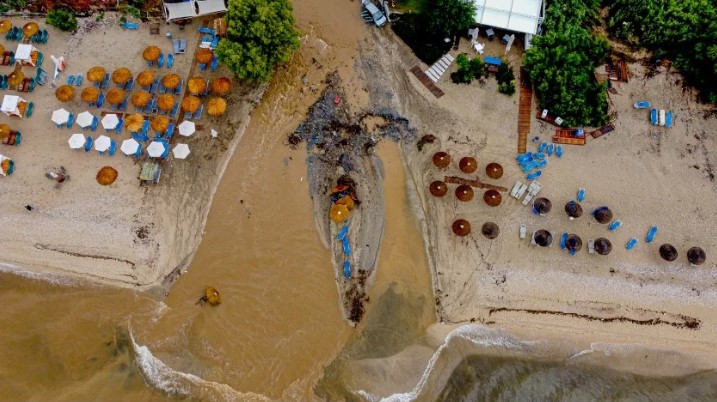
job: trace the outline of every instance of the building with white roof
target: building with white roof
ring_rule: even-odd
[[[165,17],[167,21],[192,18],[218,13],[226,12],[228,7],[228,0],[189,0],[179,1],[165,0],[163,6]]]

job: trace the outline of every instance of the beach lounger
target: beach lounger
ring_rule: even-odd
[[[609,231],[614,231],[618,229],[622,224],[623,223],[619,220],[614,220],[608,227]]]
[[[102,89],[107,89],[109,85],[110,79],[110,74],[108,73],[106,73],[105,78],[102,83],[100,87]]]
[[[194,115],[194,119],[197,120],[201,119],[203,112],[204,105],[202,104],[197,110],[195,114]]]
[[[634,108],[639,109],[645,109],[650,108],[651,104],[649,101],[638,101],[634,103]]]
[[[533,160],[544,160],[546,157],[547,156],[543,153],[539,152],[533,154]]]
[[[132,138],[139,142],[145,142],[149,140],[149,138],[146,134],[138,133],[132,132],[134,133],[131,133]]]
[[[351,275],[350,263],[349,260],[345,260],[343,266],[344,277],[347,279],[350,279]]]
[[[34,103],[30,101],[26,109],[25,116],[25,117],[29,117],[28,118],[32,116],[34,109]]]
[[[569,235],[568,232],[564,232],[561,237],[560,240],[560,248],[561,250],[565,250],[567,248],[567,244],[566,242]]]
[[[592,239],[588,239],[588,243],[587,241],[588,247],[588,252],[589,254],[593,254],[595,253],[594,246],[594,240]]]
[[[117,125],[115,129],[115,133],[119,135],[123,127],[124,119],[120,117]]]
[[[347,256],[351,255],[351,250],[348,238],[346,237],[344,237],[344,239],[342,241],[343,250],[346,256],[347,254]]]
[[[519,228],[519,235],[520,239],[525,239],[527,231],[527,229],[525,224],[521,224]]]
[[[211,71],[214,72],[217,70],[218,64],[218,60],[216,56],[215,55],[212,59],[211,66]]]
[[[192,118],[192,113],[190,112],[185,112],[184,115],[184,120],[188,120]]]
[[[547,154],[548,156],[552,156],[554,150],[554,146],[552,143],[548,145],[547,150]]]
[[[81,86],[83,81],[83,76],[82,74],[78,74],[76,77],[76,86]]]
[[[545,152],[548,146],[548,143],[546,142],[542,142],[544,143],[541,143],[538,149],[538,152],[543,153]]]
[[[129,99],[129,96],[125,96],[125,97],[120,105],[118,109],[123,112],[126,111]]]
[[[629,250],[633,249],[638,242],[639,241],[635,238],[631,238],[626,244],[626,249]]]
[[[510,190],[510,195],[515,198],[519,198],[517,196],[518,189],[519,190],[522,185],[523,184],[519,181],[516,181],[516,182],[511,191]]]
[[[526,184],[522,184],[519,190],[518,190],[516,198],[518,199],[522,198],[528,188],[528,185]]]
[[[105,98],[105,97],[104,93],[100,93],[97,103],[97,109],[102,108]]]
[[[533,182],[532,182],[528,189],[528,193],[524,199],[522,203],[524,206],[528,205],[537,194],[541,191],[542,187],[542,185],[535,181]]]
[[[72,113],[70,113],[66,125],[67,128],[71,128],[73,124],[75,119],[75,115]]]
[[[73,85],[75,77],[74,75],[70,74],[68,78],[67,83],[69,85]]]
[[[341,230],[339,232],[336,237],[339,240],[343,240],[343,238],[347,235],[349,231],[349,227],[347,223],[345,223]]]
[[[111,139],[110,148],[109,146],[108,154],[109,156],[113,156],[115,154],[116,148],[116,141],[113,139]]]
[[[202,26],[198,26],[198,31],[204,34],[214,35],[216,34],[215,30],[212,29],[207,27]]]
[[[165,94],[167,91],[166,87],[164,86],[162,82],[160,82],[159,89],[160,94]]]
[[[670,112],[667,112],[665,120],[665,127],[671,127],[673,123],[673,112],[669,111]]]
[[[142,127],[141,135],[144,137],[146,137],[150,126],[150,122],[149,120],[145,120]],[[147,138],[148,140],[148,137]]]
[[[92,132],[96,131],[97,128],[99,123],[99,118],[96,116],[94,116],[93,121],[90,128]]]
[[[173,118],[175,118],[176,115],[179,107],[179,103],[176,103],[172,109],[170,113],[170,117]]]
[[[559,158],[561,158],[563,154],[563,150],[562,145],[558,144],[556,147],[556,156]]]
[[[526,176],[526,180],[534,180],[542,176],[542,171],[538,170]]]
[[[657,125],[658,123],[658,113],[657,109],[653,108],[650,111],[650,121],[652,125]]]
[[[152,67],[153,66],[153,62],[151,61],[147,61],[147,65],[148,67]]]
[[[199,66],[199,68],[201,71],[205,71],[207,66],[208,65],[204,63],[200,63]]]
[[[666,114],[665,110],[661,109],[660,111],[659,109],[658,120],[658,125],[661,126],[665,126]]]
[[[93,140],[91,136],[87,136],[84,150],[86,151],[84,152],[90,152],[91,148],[92,150]]]
[[[658,227],[656,226],[652,226],[649,230],[646,236],[646,243],[652,243],[656,234],[658,230]]]
[[[182,79],[177,87],[174,92],[175,95],[179,95],[183,92],[182,91],[184,84],[184,79]]]
[[[159,86],[159,79],[155,79],[155,80],[152,85],[149,92],[152,94],[155,94]]]
[[[128,82],[125,89],[129,92],[130,91],[132,91],[135,83],[134,78],[131,78]]]
[[[162,52],[159,57],[157,61],[157,65],[159,68],[163,67],[165,58],[164,54]]]
[[[535,240],[535,235],[536,231],[533,231],[531,235],[531,244],[532,246],[536,246],[537,248],[537,244]]]
[[[136,158],[137,158],[141,157],[142,153],[142,149],[141,145],[140,145],[137,150],[133,156]]]
[[[174,58],[173,54],[168,54],[167,59],[167,63],[166,65],[168,69],[173,67]]]
[[[532,157],[532,153],[530,152],[526,152],[526,153],[516,156],[516,161],[520,162],[524,160],[526,160]]]
[[[581,186],[578,190],[576,199],[577,199],[578,202],[583,202],[585,197],[585,189],[582,187]]]
[[[174,131],[175,127],[173,122],[171,122],[168,127],[165,133],[165,135],[168,140],[172,138]]]

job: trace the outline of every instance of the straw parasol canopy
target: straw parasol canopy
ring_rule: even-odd
[[[131,115],[125,119],[124,126],[131,132],[136,132],[140,130],[143,124],[144,120],[143,115],[136,113]]]
[[[472,199],[474,195],[474,191],[470,185],[462,184],[457,187],[455,191],[455,194],[458,199],[463,202],[467,202],[471,200]]]
[[[222,98],[211,98],[207,103],[207,111],[209,115],[214,116],[219,116],[223,114],[226,110],[227,105],[226,101]]]
[[[0,33],[3,34],[4,34],[11,30],[13,25],[12,26],[12,22],[9,20],[5,19],[5,20],[0,21]]]
[[[494,189],[489,189],[484,193],[483,198],[484,202],[488,205],[492,207],[494,207],[500,205],[502,198],[501,194],[496,190]]]
[[[202,64],[206,64],[211,62],[213,57],[213,53],[211,49],[205,48],[200,48],[196,53],[196,61]]]
[[[89,87],[84,88],[81,93],[81,99],[85,102],[94,102],[98,100],[100,94],[100,90],[97,88],[93,86],[89,86]]]
[[[199,300],[208,302],[210,305],[215,306],[219,305],[221,302],[221,298],[218,291],[213,287],[210,286],[205,288],[205,292],[204,296]]]
[[[143,57],[146,61],[150,61],[152,62],[157,61],[161,53],[161,50],[156,46],[148,46],[143,52]]]
[[[163,94],[158,97],[157,105],[159,109],[166,110],[170,110],[174,107],[175,103],[175,100],[173,96],[169,94]]]
[[[475,158],[471,157],[463,157],[459,162],[459,167],[462,172],[469,174],[475,172],[477,169],[477,162]]]
[[[612,244],[611,243],[608,239],[604,238],[599,238],[594,241],[594,248],[595,252],[601,255],[607,255],[611,252],[612,248]]]
[[[88,70],[87,75],[87,79],[92,82],[99,82],[105,79],[106,71],[103,67],[99,66],[95,66]]]
[[[497,163],[493,162],[489,163],[486,167],[486,175],[491,178],[494,179],[498,179],[502,177],[503,173],[503,169],[501,165]]]
[[[573,234],[569,234],[566,240],[566,245],[568,250],[574,252],[580,251],[582,247],[582,239],[577,235]]]
[[[117,84],[124,84],[128,82],[132,77],[132,73],[129,69],[125,67],[121,67],[114,71],[111,76],[112,81]]]
[[[540,197],[535,200],[533,204],[535,211],[536,209],[541,216],[550,212],[552,208],[552,204],[550,200],[546,198],[542,197]]]
[[[439,151],[434,154],[432,159],[435,166],[442,169],[447,167],[450,165],[451,159],[450,155],[447,153],[443,151]]]
[[[151,128],[156,132],[162,132],[166,131],[169,125],[169,118],[165,116],[160,115],[154,117],[151,122]]]
[[[662,244],[659,249],[659,253],[662,258],[667,261],[673,261],[678,258],[678,253],[674,246],[673,246],[669,244]]]
[[[469,222],[463,219],[458,219],[453,222],[452,227],[453,232],[458,236],[462,237],[467,235],[471,233],[471,227]]]
[[[125,96],[125,91],[117,88],[113,88],[108,91],[106,97],[107,102],[111,104],[121,104]]]
[[[346,205],[338,204],[333,204],[330,210],[330,219],[335,222],[338,223],[344,222],[349,216],[349,211]]]
[[[106,167],[101,168],[97,174],[96,179],[99,184],[104,185],[108,185],[113,184],[116,179],[119,173],[115,169],[109,166],[104,166]]]
[[[2,55],[4,53],[5,49],[3,45],[1,43],[0,46],[0,55]]]
[[[578,218],[583,215],[583,210],[581,206],[578,202],[572,200],[565,204],[565,211],[571,220],[577,218]]]
[[[448,190],[447,186],[444,182],[440,181],[434,181],[430,184],[429,189],[430,193],[434,196],[438,197],[442,197],[446,194]]]
[[[140,86],[145,87],[152,85],[154,81],[155,77],[155,73],[151,70],[145,70],[140,73],[137,77],[136,81]]]
[[[194,96],[188,96],[183,99],[182,104],[182,109],[187,112],[191,112],[194,113],[199,107],[201,103],[200,99]]]
[[[16,85],[20,85],[23,81],[25,77],[21,70],[19,69],[18,69],[9,74],[8,79],[9,86],[10,85],[14,86]],[[73,94],[74,96],[74,91]]]
[[[39,26],[36,22],[32,22],[32,21],[25,24],[22,29],[23,33],[24,36],[29,38],[36,34],[39,30]]]
[[[214,79],[211,84],[211,89],[215,94],[220,95],[225,95],[230,91],[232,87],[232,83],[230,79],[226,77],[219,77],[221,78]]]
[[[688,250],[687,255],[689,262],[693,265],[699,265],[703,264],[706,260],[706,255],[705,251],[701,248],[697,247],[693,247]]]
[[[553,238],[551,233],[546,230],[542,229],[539,230],[534,233],[534,239],[536,243],[537,244],[542,247],[548,247],[552,242]]]
[[[67,102],[73,99],[75,94],[74,88],[72,86],[68,85],[63,85],[59,87],[58,87],[55,92],[57,99],[61,101],[62,102]]]
[[[8,138],[6,137],[9,136],[11,130],[10,129],[9,125],[5,124],[0,124],[0,139]]]
[[[131,98],[131,102],[134,106],[139,107],[143,107],[147,105],[151,97],[150,93],[146,91],[140,91],[134,93]]]
[[[593,214],[597,222],[602,224],[606,224],[610,222],[613,218],[613,216],[612,212],[609,208],[605,207],[601,207],[596,210]]]
[[[353,209],[355,207],[355,203],[351,196],[347,195],[340,198],[336,201],[336,204],[345,205],[349,211]]]
[[[189,79],[187,85],[189,92],[193,94],[197,94],[201,93],[205,91],[207,87],[207,80],[202,77],[195,76]]]
[[[500,230],[499,232],[499,227],[496,223],[492,222],[485,222],[482,226],[481,233],[487,238],[492,240],[498,237]]]
[[[168,89],[174,89],[180,84],[181,80],[180,76],[176,74],[172,73],[167,75],[162,78],[162,84]]]

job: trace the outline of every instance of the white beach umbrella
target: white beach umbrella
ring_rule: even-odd
[[[173,150],[172,151],[175,158],[180,159],[186,159],[186,157],[190,154],[190,150],[187,144],[177,144]]]
[[[52,122],[53,122],[58,125],[66,124],[68,122],[69,118],[69,112],[63,108],[53,111],[52,118],[51,117]]]
[[[119,122],[119,117],[115,114],[108,114],[103,117],[101,121],[102,125],[105,129],[106,130],[111,130],[115,129]]]
[[[81,127],[84,128],[89,127],[92,123],[94,119],[94,115],[93,115],[88,111],[84,111],[78,115],[76,119],[76,123]]]
[[[132,138],[129,139],[125,140],[124,140],[120,148],[122,152],[126,155],[134,155],[137,151],[139,149],[140,145],[137,141]]]
[[[149,145],[146,150],[147,150],[149,156],[152,157],[161,157],[162,155],[165,151],[165,146],[162,142],[154,141],[149,144]]]
[[[82,134],[74,134],[69,138],[68,142],[71,149],[78,149],[82,148],[85,144],[86,140],[85,136]]]
[[[111,140],[107,135],[102,135],[96,139],[94,144],[95,150],[100,151],[98,152],[103,152],[108,150],[111,144]]]
[[[194,133],[196,128],[194,122],[185,120],[178,126],[179,134],[183,136],[190,136]]]

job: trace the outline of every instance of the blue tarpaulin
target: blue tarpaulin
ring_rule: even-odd
[[[483,60],[485,64],[489,64],[498,66],[502,64],[502,60],[500,58],[496,57],[485,57]]]

